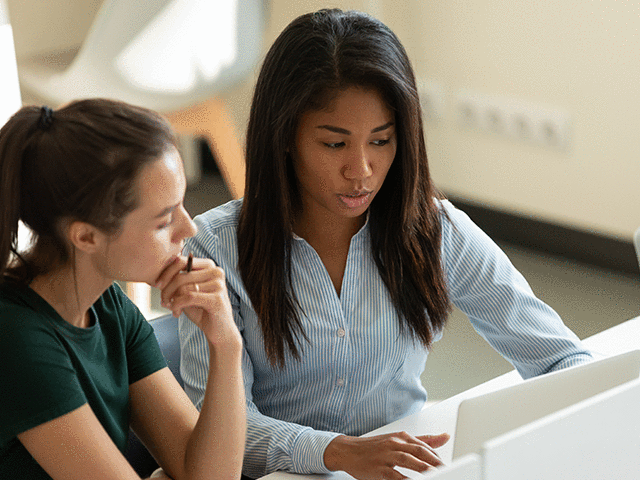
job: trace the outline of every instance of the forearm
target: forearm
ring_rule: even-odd
[[[261,414],[252,402],[247,402],[247,437],[244,462],[244,473],[250,477],[255,478],[261,477],[275,471],[284,471],[301,474],[315,474],[330,473],[324,464],[323,455],[326,447],[339,433],[320,431],[301,425],[280,420]]]
[[[190,479],[218,478],[223,479],[240,478],[246,430],[245,397],[241,369],[241,345],[219,347],[209,346],[209,370],[205,396],[197,423],[188,443],[185,458],[186,470]]]

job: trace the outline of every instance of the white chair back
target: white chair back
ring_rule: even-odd
[[[105,0],[97,14],[82,46],[69,66],[62,71],[34,61],[20,66],[20,78],[25,85],[54,106],[79,98],[100,97],[113,98],[161,111],[170,111],[186,107],[217,94],[237,83],[252,71],[261,53],[264,24],[263,0],[216,0]],[[224,63],[213,77],[203,66],[208,52],[213,58],[218,50],[229,51],[229,42],[235,42],[233,49],[236,54],[233,61]],[[180,75],[191,75],[191,81],[179,88],[174,84],[162,89],[161,78],[175,76],[177,69]],[[224,25],[235,22],[235,37],[216,43],[214,33],[220,31]],[[138,80],[145,76],[158,79],[155,85],[146,85]],[[150,53],[148,46],[159,44],[166,46]],[[152,75],[131,70],[137,68],[148,71],[152,68]],[[169,46],[191,47],[185,51]],[[145,47],[136,49],[136,44]]]

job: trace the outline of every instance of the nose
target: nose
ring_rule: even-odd
[[[372,175],[372,168],[366,146],[360,146],[355,149],[352,155],[351,154],[343,167],[343,174],[346,179],[351,180],[359,180],[364,179]]]
[[[180,220],[179,228],[176,229],[175,239],[176,243],[181,242],[185,239],[194,236],[197,232],[197,227],[188,213],[182,205],[177,213],[180,215],[179,222]]]

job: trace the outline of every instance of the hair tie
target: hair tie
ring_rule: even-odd
[[[40,110],[40,117],[38,121],[38,127],[43,130],[48,130],[53,122],[53,110],[47,106],[42,106]]]

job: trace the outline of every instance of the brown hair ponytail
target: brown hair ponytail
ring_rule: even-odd
[[[74,102],[56,111],[44,107],[24,106],[0,129],[0,281],[9,276],[27,284],[34,276],[45,273],[69,260],[69,248],[60,231],[61,219],[71,219],[90,223],[106,233],[117,232],[125,215],[137,206],[134,184],[138,174],[144,166],[160,157],[168,147],[176,145],[173,132],[164,118],[150,110],[115,101],[102,99],[91,99]],[[20,219],[35,235],[33,247],[11,260],[17,249],[18,223]]]

